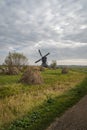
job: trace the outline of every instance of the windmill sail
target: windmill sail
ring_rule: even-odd
[[[42,58],[36,61],[34,62],[36,63],[42,60]]]
[[[43,57],[40,50],[38,50],[41,57]]]
[[[47,54],[42,57],[45,57],[51,53],[47,53]]]

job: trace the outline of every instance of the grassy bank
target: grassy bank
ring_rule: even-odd
[[[55,119],[56,115],[57,117],[61,115],[64,111],[70,107],[78,101],[86,94],[87,94],[87,79],[86,77],[82,83],[78,85],[74,88],[64,93],[60,96],[54,98],[50,97],[48,97],[48,99],[44,101],[45,102],[41,105],[32,110],[32,112],[28,113],[20,119],[13,122],[7,130],[43,130]]]
[[[0,90],[1,88],[0,95],[1,93],[0,100],[0,129],[3,130],[5,126],[6,128],[4,129],[13,130],[41,130],[45,129],[48,124],[54,120],[56,116],[60,116],[64,111],[78,101],[82,96],[86,94],[87,88],[87,83],[86,78],[83,82],[84,77],[85,79],[86,74],[78,72],[72,71],[68,72],[70,73],[66,75],[62,75],[60,71],[61,70],[45,70],[47,71],[43,72],[42,73],[44,80],[44,84],[42,85],[37,85],[31,86],[33,85],[27,86],[29,85],[20,84],[17,82],[18,76],[14,78],[13,82],[9,81],[11,82],[7,83],[4,75],[4,82],[3,80],[3,76],[1,76],[0,80]],[[9,79],[10,81],[12,77],[9,77]]]

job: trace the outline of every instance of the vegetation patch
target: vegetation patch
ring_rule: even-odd
[[[44,81],[44,83],[42,84],[33,85],[17,82],[20,80],[22,72],[18,75],[7,75],[1,74],[0,77],[0,130],[6,129],[11,127],[12,130],[13,128],[13,126],[15,130],[22,129],[20,130],[25,129],[25,127],[28,127],[23,122],[27,122],[26,123],[30,122],[28,126],[29,126],[27,129],[33,130],[34,129],[39,129],[39,125],[41,129],[42,128],[41,124],[43,123],[43,129],[44,128],[59,114],[56,113],[60,113],[61,109],[66,107],[63,104],[67,105],[67,103],[62,101],[65,101],[68,97],[71,101],[72,96],[67,97],[63,96],[69,91],[74,89],[76,85],[80,84],[83,80],[87,74],[82,71],[69,70],[69,73],[67,74],[61,74],[61,69],[46,69],[45,71],[41,71],[41,75]],[[18,127],[15,122],[17,122],[16,121],[24,124],[23,127]],[[78,94],[84,93],[83,91],[84,87],[82,85],[82,90],[80,91],[79,89]],[[69,105],[72,104],[72,102],[69,102]],[[43,120],[45,120],[49,123],[44,123],[46,121]],[[59,108],[57,104],[61,104],[59,106]],[[36,69],[33,70],[36,71]],[[70,93],[66,94],[69,95],[69,94]],[[58,102],[61,101],[61,103]],[[67,106],[66,110],[68,108]],[[53,118],[50,117],[52,116]],[[38,121],[37,119],[38,117]]]
[[[43,79],[40,73],[40,71],[37,71],[36,69],[36,71],[32,69],[30,68],[32,67],[28,67],[27,69],[22,76],[22,79],[21,77],[20,82],[31,85],[32,84],[42,84],[43,83]]]
[[[39,106],[35,108],[30,112],[28,113],[20,119],[17,120],[11,123],[6,129],[9,130],[42,130],[46,129],[46,128],[56,117],[61,116],[61,113],[62,115],[64,111],[73,105],[78,101],[85,95],[87,94],[87,78],[85,78],[82,83],[81,83],[74,88],[70,89],[69,91],[65,92],[60,96],[54,97],[56,98],[51,97],[47,97],[47,98],[42,105]]]

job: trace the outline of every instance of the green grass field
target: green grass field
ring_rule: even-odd
[[[22,84],[18,82],[21,76],[22,75],[12,76],[4,75],[0,75],[0,130],[45,130],[45,129],[56,117],[61,115],[64,111],[73,105],[82,97],[86,94],[87,94],[87,73],[86,73],[83,71],[72,70],[67,74],[61,74],[61,70],[60,69],[54,70],[48,70],[50,69],[46,70],[41,73],[44,79],[44,83],[41,85],[28,85]]]

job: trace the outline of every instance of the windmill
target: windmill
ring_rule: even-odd
[[[42,62],[41,66],[46,67],[48,67],[47,62],[47,56],[51,53],[47,53],[47,54],[43,56],[40,50],[38,50],[39,54],[40,54],[41,58],[34,63],[36,63],[40,61],[42,61]]]

